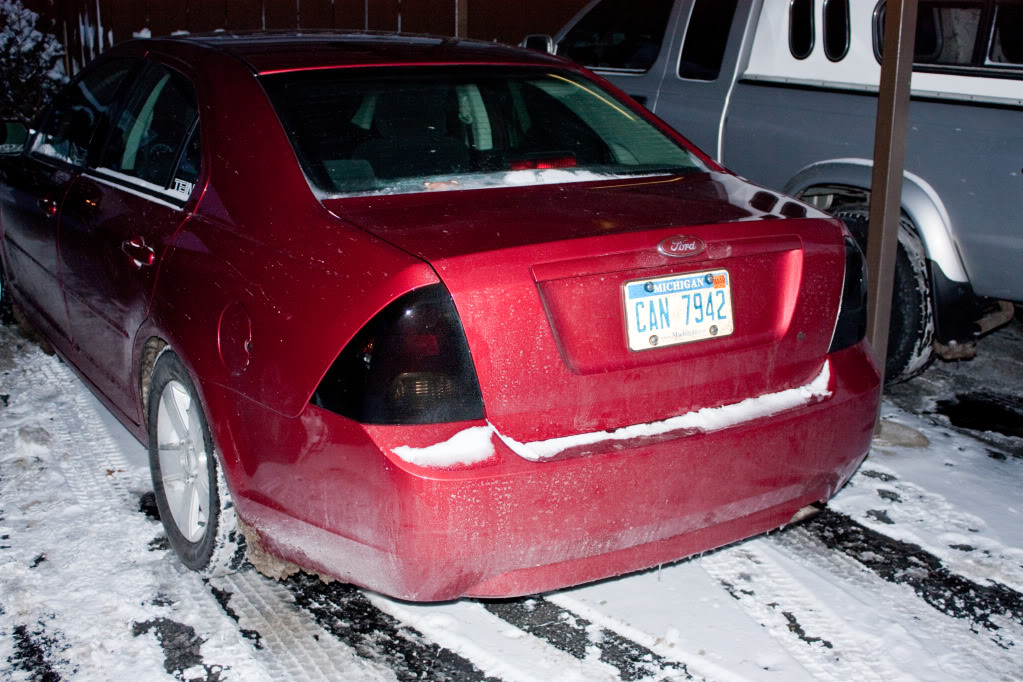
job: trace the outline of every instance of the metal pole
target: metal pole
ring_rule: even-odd
[[[883,377],[886,359],[901,206],[907,123],[917,10],[917,0],[888,0],[886,5],[883,50],[876,124],[874,158],[869,217],[867,259],[869,276],[867,333],[873,347],[875,361]]]

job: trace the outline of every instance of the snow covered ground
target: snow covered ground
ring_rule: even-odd
[[[885,428],[864,465],[826,511],[806,523],[662,568],[528,599],[411,604],[301,574],[279,584],[250,569],[208,582],[183,569],[168,549],[151,497],[145,452],[106,412],[66,367],[5,327],[0,329],[0,679],[397,680],[1014,680],[1023,679],[1023,325],[1018,321],[981,345],[981,356],[969,363],[936,365],[921,377],[892,391],[883,408]]]

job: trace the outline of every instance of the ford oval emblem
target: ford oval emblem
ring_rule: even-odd
[[[686,257],[696,255],[701,253],[705,250],[706,246],[703,240],[695,237],[676,235],[663,240],[658,245],[658,251],[666,256],[677,257]]]

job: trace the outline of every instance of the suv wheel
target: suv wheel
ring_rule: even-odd
[[[933,360],[933,321],[931,288],[923,245],[912,222],[904,214],[900,219],[886,363],[885,368],[885,382],[889,384],[901,382],[920,374]],[[866,206],[852,206],[837,210],[832,214],[845,222],[865,253],[869,210]]]

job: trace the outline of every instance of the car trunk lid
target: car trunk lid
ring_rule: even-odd
[[[530,442],[659,421],[704,408],[713,408],[807,384],[821,374],[841,296],[844,250],[840,227],[823,214],[723,173],[611,181],[325,200],[334,214],[430,262],[450,291],[462,321],[480,381],[487,417],[500,433],[518,442]],[[649,345],[667,315],[684,315],[676,296],[667,312],[654,303],[629,297],[627,287],[644,287],[648,284],[697,287],[686,304],[695,320],[695,299],[711,292],[714,315],[699,333],[708,338],[671,345]],[[670,254],[673,246],[698,245],[700,251],[680,258]],[[725,313],[722,288],[729,294],[731,332],[726,334]],[[721,321],[714,335],[708,328]]]

